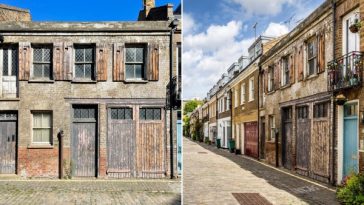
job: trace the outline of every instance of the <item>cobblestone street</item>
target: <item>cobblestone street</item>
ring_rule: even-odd
[[[42,180],[14,181],[0,180],[0,204],[8,205],[13,204],[42,204],[53,205],[63,204],[61,205],[72,204],[74,205],[83,204],[91,205],[108,204],[181,204],[180,186],[180,182],[176,180],[171,181],[169,180],[69,180],[65,181],[53,180]]]
[[[273,204],[337,204],[334,188],[319,184],[294,175],[288,174],[276,169],[269,167],[251,159],[242,156],[229,153],[227,150],[217,149],[216,147],[203,144],[198,144],[185,138],[184,141],[184,176],[183,181],[184,187],[183,198],[184,204],[239,204],[231,193],[258,193],[263,197]]]

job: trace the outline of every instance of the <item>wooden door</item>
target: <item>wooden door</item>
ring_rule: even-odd
[[[139,127],[137,139],[137,158],[139,162],[138,173],[137,172],[138,177],[147,178],[159,178],[164,177],[166,173],[165,164],[165,149],[164,126],[164,119],[163,110],[160,108],[139,108]]]
[[[96,165],[97,167],[96,158],[96,150],[97,142],[96,138],[97,120],[97,110],[95,107],[87,106],[75,106],[73,110],[73,128],[71,146],[72,160],[71,158],[72,175],[78,177],[96,177]]]
[[[244,123],[245,139],[245,154],[252,157],[257,158],[258,158],[258,145],[257,122],[247,122],[249,123]]]
[[[265,122],[265,118],[263,117],[261,117],[260,139],[260,158],[263,159],[265,158],[265,147],[266,137]]]
[[[1,63],[2,70],[0,69],[2,73],[1,86],[1,93],[3,98],[16,98],[17,96],[17,80],[18,56],[18,52],[15,47],[6,47],[0,50],[1,58],[2,65]]]
[[[16,125],[17,115],[12,113],[0,113],[0,174],[15,174],[16,166],[16,140],[17,142]]]
[[[311,171],[315,174],[324,177],[330,177],[329,169],[330,161],[329,163],[330,149],[330,121],[328,107],[329,109],[329,103],[320,103],[314,105],[313,114],[313,125],[311,137],[311,159],[310,157],[311,163]]]
[[[308,171],[310,162],[310,148],[311,126],[311,121],[309,117],[309,107],[307,106],[302,106],[297,108],[297,129],[296,150],[296,168],[304,171]]]
[[[282,109],[282,135],[282,162],[284,167],[288,169],[292,169],[292,157],[293,153],[292,148],[292,139],[293,135],[292,130],[293,132],[292,125],[292,109],[293,108],[290,107]]]
[[[357,173],[359,172],[358,141],[358,104],[356,103],[352,103],[350,104],[346,104],[344,107],[344,143],[343,158],[344,156],[343,163],[343,177],[350,175],[352,173]]]
[[[136,151],[136,124],[134,115],[133,108],[112,108],[108,110],[109,114],[108,137],[107,143],[108,157],[108,168],[107,172],[109,177],[122,178],[131,177],[135,177],[136,175],[135,155]]]

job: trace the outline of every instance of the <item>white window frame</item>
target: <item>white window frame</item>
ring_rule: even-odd
[[[236,88],[234,91],[234,106],[235,108],[238,107],[238,91]]]
[[[46,145],[52,145],[53,135],[53,113],[50,111],[32,111],[31,130],[31,144]],[[50,131],[49,142],[42,142],[34,141],[34,129],[49,129]],[[46,114],[50,115],[50,127],[39,127],[35,128],[34,125],[34,115],[38,115],[41,114],[43,120],[43,115]]]
[[[245,104],[246,94],[246,84],[244,83],[242,84],[241,85],[241,92],[240,101],[241,105]]]
[[[268,92],[272,92],[273,91],[274,83],[274,69],[273,67],[269,67],[268,70],[268,80],[267,78],[268,82]]]
[[[289,84],[289,77],[290,73],[289,66],[289,58],[290,57],[286,56],[281,59],[281,74],[282,78],[281,85],[284,86]],[[288,76],[287,74],[288,72]]]
[[[249,102],[254,101],[254,89],[255,91],[254,84],[254,77],[253,77],[249,79]]]
[[[269,118],[270,133],[270,141],[275,141],[275,116],[273,115],[269,115],[268,120]]]
[[[317,74],[318,56],[318,44],[317,37],[315,36],[310,36],[312,37],[308,38],[305,44],[306,49],[305,56],[305,69],[306,69],[305,73],[306,77],[313,76],[314,76]],[[315,43],[314,48],[314,54],[310,59],[308,54],[309,52],[309,46],[308,46],[310,42],[314,43],[313,42]],[[313,73],[310,73],[309,62],[309,61],[314,60],[315,64],[314,63],[314,69]]]

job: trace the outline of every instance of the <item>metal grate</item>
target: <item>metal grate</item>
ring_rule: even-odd
[[[239,204],[244,205],[273,205],[268,200],[263,197],[258,193],[232,193],[232,194],[239,203]]]

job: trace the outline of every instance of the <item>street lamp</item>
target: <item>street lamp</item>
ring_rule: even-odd
[[[169,99],[170,119],[170,178],[172,179],[174,178],[173,153],[173,101],[174,101],[173,97],[173,93],[172,91],[173,87],[172,80],[173,82],[173,77],[174,51],[174,32],[176,31],[179,24],[179,20],[178,19],[174,19],[170,24],[169,27],[171,28],[170,45],[170,73],[169,78],[170,76],[169,83]]]

